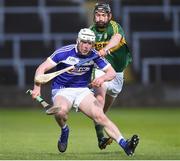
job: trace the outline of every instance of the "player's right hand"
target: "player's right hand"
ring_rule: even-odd
[[[32,91],[32,98],[35,99],[36,97],[41,95],[41,91],[40,93],[41,89],[41,87],[39,86],[34,86],[34,89]]]
[[[92,87],[101,87],[101,86],[104,82],[104,81],[103,77],[97,77],[99,78],[95,78],[91,83]]]
[[[98,51],[98,55],[102,57],[104,57],[108,54],[107,53],[103,47],[102,49]]]

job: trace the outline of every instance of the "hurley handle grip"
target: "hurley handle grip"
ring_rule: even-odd
[[[42,103],[40,102],[44,101],[42,97],[41,96],[37,96],[35,99],[39,102]],[[31,96],[32,95],[32,91],[33,90],[29,89],[25,92]]]

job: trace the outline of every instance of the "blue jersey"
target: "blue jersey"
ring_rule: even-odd
[[[97,67],[103,70],[107,68],[109,65],[109,64],[105,59],[101,58],[96,58],[96,59],[84,64],[81,66],[76,68],[72,71],[66,72],[55,77],[52,82],[52,89],[69,88],[87,87],[91,80],[91,75],[93,68],[93,67]],[[78,52],[77,47],[78,46],[74,44],[72,45],[65,46],[55,51],[48,59],[50,59],[50,61],[56,65],[56,69],[57,71],[76,64],[82,60],[86,58],[89,58],[94,56],[97,52],[96,50],[92,49],[88,55],[82,55]]]

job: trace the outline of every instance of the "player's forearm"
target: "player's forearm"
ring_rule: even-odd
[[[105,81],[109,81],[115,78],[116,73],[114,69],[113,69],[111,65],[109,68],[108,66],[108,70],[107,68],[105,72],[107,72],[103,75],[102,76],[103,80],[104,78],[104,83]]]
[[[34,80],[36,76],[39,75],[44,74],[46,70],[45,69],[41,64],[36,70],[34,78]],[[40,86],[40,84],[34,81],[34,88],[36,88]]]
[[[36,76],[42,74],[43,74],[50,69],[49,62],[48,64],[47,60],[40,65],[39,66],[36,70],[35,75]]]
[[[47,60],[42,63],[36,70],[35,75],[35,77],[39,75],[43,74],[49,70],[55,67],[55,64],[52,64],[49,60],[48,58]]]
[[[41,95],[41,84],[38,83],[34,81],[34,87],[32,91],[32,98],[34,98],[35,100],[36,97]],[[46,71],[41,67],[41,64],[36,70],[34,78],[34,80],[36,76],[40,74],[42,74]]]
[[[46,72],[46,68],[44,66],[40,65],[36,70],[35,74],[35,78],[37,75],[44,74]]]
[[[41,84],[34,81],[34,88],[32,92],[32,98],[36,98],[36,97],[41,95]],[[36,76],[42,74],[44,74],[47,70],[47,66],[46,68],[45,62],[41,64],[36,70],[34,78],[34,80]]]
[[[34,81],[34,88],[32,93],[32,97],[35,98],[40,95],[41,88],[41,84],[38,83]],[[41,71],[39,67],[38,67],[35,73],[34,80],[36,76],[40,74],[43,74],[44,73],[42,69]]]
[[[44,74],[45,72],[52,68],[51,65],[50,63],[49,65],[49,62],[47,60],[40,65],[39,66],[36,70],[34,78],[35,81],[35,77],[38,75]],[[34,88],[36,88],[40,87],[40,84],[34,81]]]
[[[118,45],[119,45],[120,42],[122,38],[122,35],[121,35],[117,33],[118,34],[113,35],[109,42],[104,48],[105,51],[109,51],[110,49],[116,47]]]
[[[116,73],[112,67],[113,66],[109,66],[105,71],[104,69],[105,74],[103,74],[103,75],[99,77],[94,79],[91,83],[92,86],[94,87],[98,87],[102,86],[102,85],[105,81],[109,81],[113,79],[114,79],[114,78],[116,74]]]

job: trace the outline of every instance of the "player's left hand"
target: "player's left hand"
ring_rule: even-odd
[[[105,57],[107,54],[106,50],[103,48],[102,49],[98,51],[98,55],[102,57]]]
[[[92,87],[101,87],[104,82],[104,79],[100,77],[95,79],[91,82]]]

